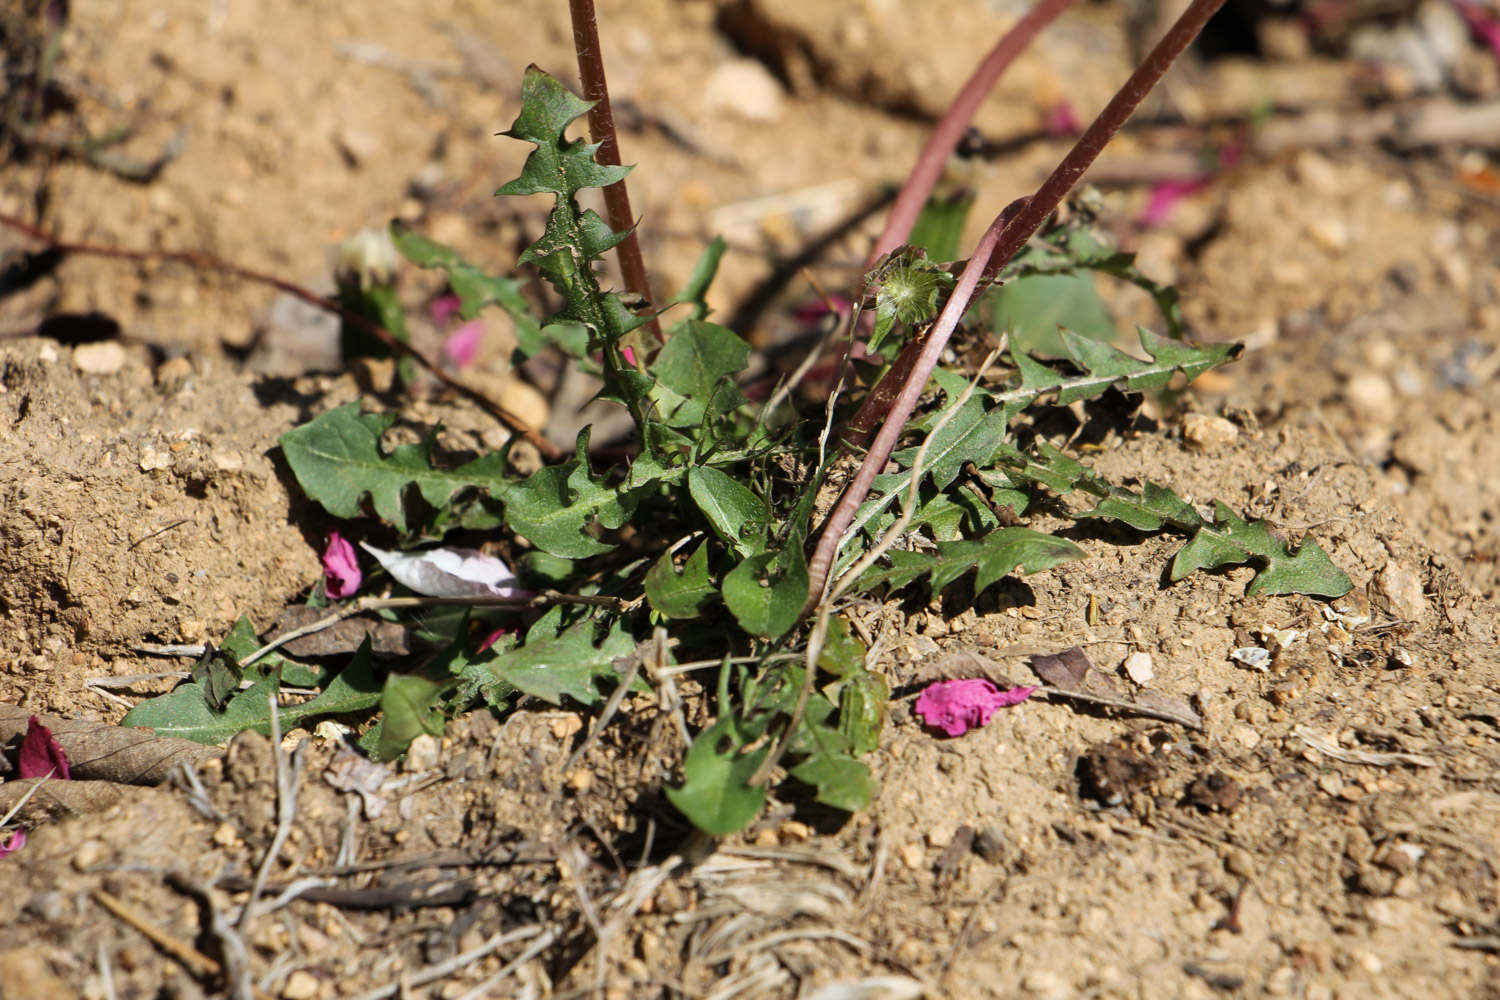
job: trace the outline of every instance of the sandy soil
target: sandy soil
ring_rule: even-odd
[[[271,883],[317,877],[321,890],[250,921],[240,956],[211,925],[239,908],[278,820],[271,746],[251,734],[197,770],[199,784],[133,788],[81,813],[36,811],[29,845],[0,863],[0,997],[217,996],[220,979],[163,951],[100,901],[100,893],[287,1000],[360,995],[409,980],[412,996],[798,996],[863,982],[819,997],[1500,997],[1500,655],[1496,654],[1500,580],[1500,203],[1478,183],[1484,154],[1459,145],[1397,155],[1365,144],[1248,156],[1184,202],[1164,225],[1142,230],[1143,184],[1107,187],[1111,223],[1157,277],[1177,281],[1199,337],[1248,342],[1247,360],[1203,381],[1151,429],[1110,434],[1092,461],[1115,480],[1152,478],[1201,503],[1217,497],[1294,535],[1310,531],[1356,582],[1349,602],[1244,598],[1247,570],[1163,584],[1172,538],[1072,529],[1089,559],[981,594],[860,610],[898,695],[974,655],[1021,683],[1028,655],[1080,645],[1104,671],[1148,651],[1158,692],[1192,702],[1203,731],[1032,700],[959,740],[934,739],[899,699],[873,765],[885,791],[866,814],[836,817],[779,802],[746,834],[713,844],[694,837],[660,795],[681,757],[651,699],[637,698],[573,772],[562,769],[590,718],[566,711],[466,717],[366,802],[332,784],[352,763],[321,737],[305,741],[299,807]],[[71,256],[0,303],[0,704],[107,724],[168,680],[103,691],[84,682],[170,670],[135,647],[219,638],[242,613],[264,628],[315,581],[327,516],[300,498],[274,447],[279,433],[361,392],[329,364],[331,327],[267,289],[194,266]],[[123,153],[146,161],[175,141],[181,153],[147,184],[62,156],[35,154],[0,174],[0,213],[35,219],[64,238],[114,247],[200,251],[326,290],[328,247],[361,228],[398,216],[502,271],[544,210],[490,199],[525,151],[503,138],[527,62],[566,76],[572,59],[564,4],[387,3],[336,13],[319,4],[94,3],[74,3],[59,72],[77,110],[45,120],[51,136],[130,125]],[[728,317],[789,257],[904,175],[933,113],[1014,14],[1007,4],[935,3],[925,19],[887,3],[602,2],[605,47],[648,260],[660,289],[675,289],[713,233],[732,242],[712,304]],[[978,123],[1000,154],[967,167],[985,219],[1036,180],[1064,148],[1040,128],[1062,97],[1086,114],[1127,71],[1136,23],[1107,3],[1067,16],[1008,77]],[[1236,114],[1267,93],[1283,106],[1348,112],[1367,75],[1335,56],[1194,63],[1149,113]],[[407,412],[481,447],[499,431],[452,399],[411,402]],[[869,220],[832,242],[815,266],[824,285],[844,288],[873,231]],[[808,287],[796,278],[743,334],[774,346]],[[1110,169],[1148,176],[1159,132],[1122,138]],[[1228,657],[1289,630],[1298,636],[1261,672]],[[489,357],[471,377],[502,393],[515,379]],[[1203,439],[1191,415],[1228,415],[1232,433]],[[0,268],[37,245],[0,233]],[[91,313],[113,320],[119,335],[94,340]]]

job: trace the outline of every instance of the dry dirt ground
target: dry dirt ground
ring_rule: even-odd
[[[1167,224],[1141,231],[1142,184],[1106,188],[1114,226],[1158,277],[1177,280],[1199,337],[1249,342],[1247,361],[1203,381],[1148,432],[1111,436],[1093,460],[1116,480],[1152,478],[1201,503],[1217,497],[1291,535],[1310,531],[1356,583],[1349,602],[1244,598],[1248,570],[1163,583],[1172,538],[1076,532],[1090,558],[980,596],[857,608],[898,694],[976,654],[1018,683],[1030,677],[1024,656],[1078,645],[1106,672],[1141,650],[1153,656],[1151,688],[1193,703],[1203,731],[1033,699],[959,740],[934,739],[898,700],[873,765],[884,791],[866,814],[836,817],[777,804],[746,834],[715,843],[693,838],[659,793],[681,758],[648,698],[637,699],[574,772],[561,769],[590,719],[568,712],[466,717],[366,801],[329,783],[353,765],[319,737],[304,741],[297,813],[269,876],[274,891],[312,877],[312,892],[236,922],[277,825],[275,765],[268,741],[248,735],[196,768],[196,783],[104,790],[93,812],[33,811],[30,843],[0,862],[0,995],[9,998],[193,997],[223,993],[223,977],[148,940],[137,925],[156,927],[275,996],[779,997],[1500,997],[1500,658],[1496,652],[1500,580],[1500,212],[1482,150],[1458,143],[1397,154],[1365,143],[1248,156],[1181,204]],[[316,580],[325,516],[298,497],[274,447],[279,433],[360,391],[329,364],[329,325],[266,290],[201,267],[73,256],[0,304],[0,703],[73,720],[112,722],[162,681],[103,691],[84,682],[171,670],[134,647],[219,638],[242,612],[263,627]],[[488,193],[516,170],[525,149],[502,138],[528,61],[567,77],[571,58],[565,4],[215,2],[90,0],[73,4],[58,72],[76,107],[46,119],[47,130],[132,128],[123,153],[146,161],[174,142],[181,151],[149,184],[37,150],[0,176],[0,213],[34,219],[67,240],[131,248],[200,251],[323,289],[331,243],[396,215],[502,271],[543,209],[499,206]],[[728,316],[771,271],[907,170],[931,115],[1015,12],[1009,4],[758,3],[603,2],[605,48],[648,259],[662,288],[677,288],[704,240],[721,231],[732,245],[713,303]],[[1122,79],[1141,21],[1106,3],[1067,15],[1011,73],[979,120],[997,155],[967,167],[984,219],[1035,181],[1062,149],[1040,126],[1062,97],[1086,114]],[[1175,77],[1166,106],[1193,121],[1316,108],[1354,116],[1367,75],[1351,62],[1280,45],[1278,58],[1199,61]],[[497,430],[450,399],[411,403],[410,415],[491,445]],[[869,222],[831,243],[817,263],[824,284],[844,288],[871,232]],[[1111,156],[1115,175],[1149,177],[1160,139],[1132,133]],[[1240,665],[1230,650],[1288,640],[1265,670]],[[756,315],[755,342],[778,344],[786,301]],[[489,358],[472,377],[499,393],[526,393]],[[118,323],[118,337],[80,343],[90,313]],[[1232,434],[1192,433],[1191,414],[1228,415]],[[4,267],[38,244],[0,234]]]

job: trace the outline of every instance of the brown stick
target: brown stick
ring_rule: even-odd
[[[593,0],[569,0],[575,45],[585,99],[594,103],[588,113],[591,137],[600,145],[596,155],[597,162],[609,166],[622,166],[612,106],[609,98]],[[627,289],[644,300],[649,310],[651,301],[650,286],[636,231],[626,181],[622,179],[602,189],[610,226],[617,232],[630,232],[617,249],[621,271]],[[659,343],[666,341],[657,319],[653,316],[646,325]]]
[[[454,379],[419,351],[395,337],[381,326],[304,287],[266,273],[253,270],[198,251],[149,251],[64,241],[18,218],[0,214],[0,225],[22,233],[59,253],[85,255],[135,261],[155,261],[181,263],[202,271],[214,271],[247,281],[271,287],[339,316],[343,321],[353,323],[399,354],[408,355],[446,386],[475,403],[512,431],[521,435],[537,449],[548,462],[562,459],[562,452],[515,414],[478,391]]]

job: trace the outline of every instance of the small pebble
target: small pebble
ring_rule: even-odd
[[[784,96],[781,84],[759,61],[747,57],[726,62],[718,67],[702,85],[703,98],[709,109],[732,113],[748,121],[770,124],[780,118],[783,112]]]
[[[1388,413],[1394,401],[1394,392],[1390,382],[1385,376],[1371,372],[1365,372],[1352,376],[1345,388],[1345,398],[1354,409],[1370,414]]]
[[[1388,601],[1391,611],[1400,619],[1410,621],[1420,620],[1425,616],[1428,606],[1421,581],[1416,574],[1392,560],[1382,570],[1376,580],[1378,591]]]
[[[1124,662],[1123,667],[1124,671],[1131,681],[1142,686],[1147,685],[1154,677],[1154,671],[1152,659],[1149,653],[1144,651],[1139,651],[1128,656]]]
[[[319,979],[311,973],[303,969],[299,969],[292,972],[288,977],[280,995],[285,1000],[312,1000],[319,996],[321,985]]]
[[[1190,449],[1201,452],[1217,451],[1234,443],[1238,439],[1239,430],[1233,423],[1222,417],[1203,414],[1187,414],[1183,420],[1183,429],[1184,439]]]
[[[74,364],[82,373],[98,375],[112,375],[118,373],[126,362],[126,352],[119,342],[110,340],[80,345],[74,349],[73,358]]]
[[[438,767],[441,751],[439,740],[430,734],[425,733],[418,736],[412,741],[402,766],[403,770],[408,773],[418,773],[434,770]]]

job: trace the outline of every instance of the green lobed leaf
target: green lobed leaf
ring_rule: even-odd
[[[847,677],[839,691],[839,728],[848,741],[852,753],[859,756],[877,750],[886,719],[889,701],[889,685],[882,675],[862,668]]]
[[[698,425],[708,416],[733,410],[745,401],[730,377],[745,368],[750,354],[750,346],[726,327],[690,318],[671,328],[669,338],[650,367],[659,384],[683,399],[669,411],[663,406],[664,416],[672,426],[687,427]]]
[[[214,712],[208,707],[202,685],[195,683],[183,684],[166,694],[141,703],[129,711],[121,721],[123,727],[143,726],[151,729],[159,736],[179,737],[206,744],[220,744],[246,729],[253,729],[265,735],[270,731],[268,698],[279,690],[279,679],[273,672],[230,698],[223,712]]]
[[[684,758],[682,787],[667,787],[665,793],[670,802],[700,830],[713,836],[725,836],[741,830],[751,822],[759,812],[766,798],[766,785],[750,786],[749,781],[770,751],[769,743],[747,752],[744,748],[762,736],[769,716],[748,724],[729,714],[698,734]]]
[[[590,474],[588,448],[591,428],[585,428],[576,439],[575,456],[562,464],[544,467],[508,491],[505,518],[510,528],[542,550],[557,556],[576,559],[601,554],[614,548],[593,538],[587,531],[595,524],[611,530],[622,526],[634,512],[642,497],[658,484],[662,469],[645,457],[636,460],[626,481],[614,486]]]
[[[666,618],[689,619],[698,617],[718,593],[710,578],[708,562],[708,544],[702,544],[689,556],[680,572],[675,569],[671,553],[664,553],[647,573],[644,582],[645,594],[653,609]]]
[[[1212,522],[1169,489],[1149,481],[1137,492],[1109,484],[1080,463],[1042,441],[1032,455],[1023,455],[1012,448],[1000,453],[1010,476],[1041,484],[1061,495],[1079,490],[1101,498],[1093,509],[1071,514],[1076,518],[1113,518],[1145,532],[1169,527],[1190,534],[1190,540],[1174,557],[1169,577],[1174,582],[1196,571],[1252,563],[1259,569],[1246,590],[1247,596],[1295,593],[1332,597],[1343,596],[1353,584],[1314,541],[1307,540],[1295,551],[1273,536],[1264,521],[1246,522],[1221,502],[1216,504]]]
[[[800,544],[786,547],[779,553],[765,552],[744,559],[725,576],[721,590],[726,604],[746,633],[768,639],[779,638],[797,623],[808,592],[809,580],[805,557]]]
[[[565,139],[564,131],[571,122],[587,113],[593,104],[580,99],[534,64],[525,71],[522,87],[522,107],[512,126],[503,135],[535,144],[536,148],[528,158],[519,177],[500,188],[496,195],[523,195],[550,193],[566,197],[585,187],[603,187],[622,179],[629,171],[629,167],[600,165],[593,160],[597,146]]]
[[[716,533],[742,556],[752,556],[764,550],[766,530],[770,512],[765,502],[737,480],[720,470],[709,465],[690,468],[687,474],[689,494]]]
[[[860,590],[869,590],[884,584],[898,590],[925,575],[930,575],[932,590],[939,591],[970,569],[977,569],[975,592],[980,593],[991,584],[1019,567],[1026,573],[1035,573],[1081,557],[1084,552],[1071,542],[1027,528],[1006,527],[995,530],[981,540],[937,543],[936,553],[894,551],[888,553],[889,567],[872,567],[859,580]]]
[[[1346,574],[1332,563],[1323,549],[1310,539],[1305,539],[1295,551],[1273,536],[1264,521],[1245,522],[1222,502],[1216,502],[1214,523],[1201,527],[1174,558],[1170,573],[1171,580],[1175,582],[1195,571],[1249,563],[1255,564],[1260,568],[1245,590],[1247,596],[1297,593],[1335,598],[1347,594],[1353,585]]]
[[[405,532],[411,513],[403,495],[414,485],[426,503],[441,510],[465,490],[480,490],[496,500],[503,500],[512,484],[504,477],[504,455],[490,453],[453,470],[434,468],[430,459],[432,438],[416,444],[398,446],[387,455],[380,450],[380,436],[396,421],[393,414],[362,414],[357,400],[329,411],[281,436],[280,443],[285,457],[305,494],[338,518],[354,518],[362,515],[361,504],[367,496],[377,516]]]
[[[476,664],[474,668],[522,692],[559,705],[565,696],[583,705],[592,705],[602,701],[598,686],[601,680],[617,684],[620,678],[614,669],[614,661],[629,654],[635,647],[634,641],[618,622],[612,625],[602,641],[595,645],[595,625],[592,619],[583,619],[552,637],[528,637],[525,643],[485,663]]]
[[[451,289],[460,299],[460,315],[464,320],[472,319],[487,305],[498,304],[513,320],[523,354],[528,357],[538,352],[545,343],[539,322],[522,291],[525,284],[521,279],[491,276],[466,261],[451,248],[416,233],[400,220],[393,220],[389,227],[391,238],[398,251],[410,262],[425,269],[440,269],[446,272]]]
[[[414,739],[423,734],[441,737],[445,727],[445,716],[442,706],[443,695],[455,685],[451,678],[432,678],[418,674],[408,675],[391,674],[386,680],[380,696],[381,717],[380,736],[373,755],[379,760],[390,761],[404,754]]]

